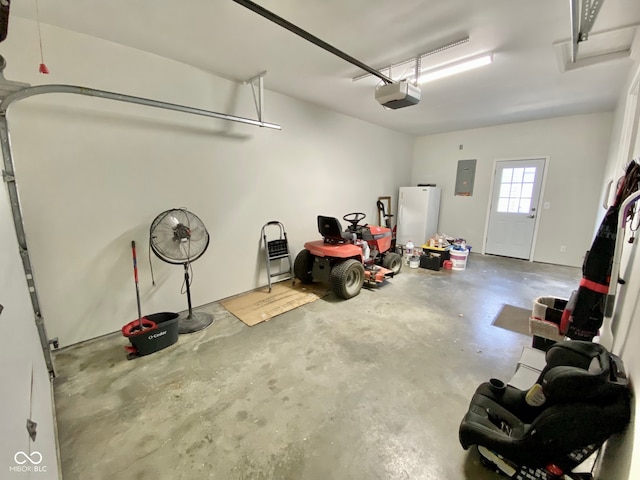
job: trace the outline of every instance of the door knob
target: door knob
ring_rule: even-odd
[[[531,214],[533,215],[530,215],[527,217],[532,219],[535,218],[535,215]]]

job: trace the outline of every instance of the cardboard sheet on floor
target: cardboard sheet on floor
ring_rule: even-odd
[[[527,309],[507,304],[505,304],[494,320],[492,325],[523,334],[530,335],[529,328],[529,318],[531,315],[531,309]]]
[[[221,301],[222,306],[248,326],[252,326],[308,303],[315,301],[328,293],[327,286],[318,284],[306,285],[296,282],[295,287],[290,280],[272,284],[272,292],[268,293],[268,286]]]

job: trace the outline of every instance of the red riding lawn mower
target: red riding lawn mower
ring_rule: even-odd
[[[362,225],[358,223],[366,217],[365,213],[353,212],[342,218],[351,224],[344,231],[336,217],[317,216],[318,229],[323,239],[304,243],[304,248],[297,256],[294,263],[294,275],[303,283],[321,282],[330,284],[335,293],[340,297],[348,299],[358,295],[365,281],[370,284],[376,284],[400,272],[402,265],[402,256],[390,251],[392,239],[392,232],[390,228],[375,226]]]

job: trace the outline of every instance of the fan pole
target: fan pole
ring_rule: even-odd
[[[188,306],[188,317],[186,318],[191,318],[192,316],[192,304],[190,292],[190,280],[188,270],[189,266],[188,262],[184,262],[184,279],[186,287],[186,291]]]
[[[189,262],[184,262],[184,279],[186,287],[186,293],[188,305],[188,313],[186,317],[179,317],[179,334],[184,334],[193,333],[204,329],[211,325],[214,321],[213,315],[203,312],[193,312],[191,298],[190,289],[189,266]]]

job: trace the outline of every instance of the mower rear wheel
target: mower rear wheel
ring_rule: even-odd
[[[330,277],[332,289],[340,298],[348,299],[358,295],[363,285],[365,276],[364,271],[364,267],[362,263],[352,259],[348,259],[334,266],[331,271]]]
[[[384,255],[382,266],[392,271],[394,275],[399,273],[402,268],[402,256],[397,253],[393,252],[389,252]]]
[[[308,250],[304,249],[298,253],[294,262],[294,273],[295,277],[299,279],[303,284],[311,284],[313,281],[312,271],[314,258],[312,254]]]

